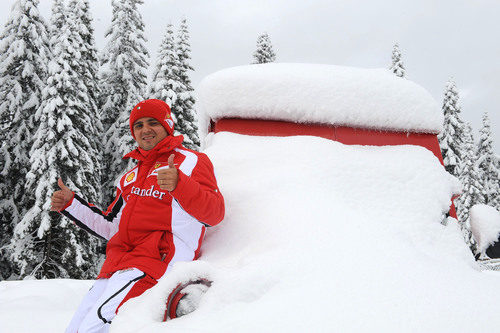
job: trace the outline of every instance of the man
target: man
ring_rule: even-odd
[[[51,210],[58,211],[92,234],[107,240],[106,259],[94,285],[82,301],[66,332],[106,332],[119,307],[130,298],[138,296],[156,284],[157,280],[178,261],[190,261],[198,258],[206,227],[217,225],[224,218],[224,200],[217,186],[211,162],[205,154],[186,149],[181,145],[183,136],[173,136],[174,128],[169,106],[161,100],[150,99],[137,104],[132,110],[129,121],[130,130],[139,147],[123,157],[136,159],[138,164],[122,176],[117,187],[116,197],[105,213],[81,198],[64,185],[60,178],[58,183],[61,190],[53,193]]]

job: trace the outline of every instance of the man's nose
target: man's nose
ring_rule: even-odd
[[[145,124],[143,127],[143,131],[146,132],[150,131],[151,129],[152,131],[152,126],[148,125],[150,124]]]

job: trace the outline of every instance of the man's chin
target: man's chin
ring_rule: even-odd
[[[138,142],[138,144],[141,149],[148,151],[148,150],[152,150],[157,145],[168,137],[168,136],[164,138],[157,142],[143,142],[139,144]]]
[[[155,144],[143,144],[139,145],[140,148],[146,151],[148,151],[154,148],[155,146]]]

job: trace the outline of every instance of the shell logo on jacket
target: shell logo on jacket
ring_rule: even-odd
[[[125,178],[124,182],[124,186],[126,186],[134,182],[135,182],[136,178],[137,178],[137,174],[136,169],[138,168],[134,168],[123,177],[122,178],[122,179]]]
[[[224,218],[224,200],[218,188],[211,162],[205,154],[187,149],[182,146],[183,136],[168,136],[150,151],[134,150],[123,158],[135,158],[138,162],[137,166],[123,175],[120,180],[115,199],[104,213],[77,195],[61,213],[73,220],[76,224],[97,236],[107,239],[106,258],[98,277],[108,277],[118,270],[135,267],[158,280],[176,261],[190,261],[199,257],[201,244],[207,227],[218,224]],[[157,171],[168,166],[168,157],[174,153],[174,163],[178,170],[179,180],[175,189],[170,192],[161,189],[157,183]]]
[[[131,182],[135,177],[135,173],[133,172],[129,174],[126,178],[126,182]]]

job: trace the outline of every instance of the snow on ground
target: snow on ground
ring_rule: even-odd
[[[227,214],[221,225],[210,229],[203,247],[202,260],[179,264],[152,289],[125,304],[111,326],[111,332],[417,332],[460,332],[495,331],[500,323],[494,304],[500,299],[499,272],[479,272],[453,218],[446,227],[440,223],[449,207],[451,195],[459,190],[456,179],[447,174],[431,152],[418,146],[397,146],[375,147],[351,146],[315,137],[252,137],[229,133],[209,135],[206,152],[214,163],[221,190],[225,197]],[[88,281],[56,281],[0,282],[0,323],[8,322],[8,329],[0,332],[59,332],[70,317],[89,285]],[[177,283],[195,276],[207,277],[214,281],[195,312],[165,323],[161,322],[167,295]],[[31,324],[26,321],[26,314],[36,319]]]
[[[427,90],[409,80],[397,77],[387,69],[367,69],[328,65],[311,64],[269,63],[242,66],[225,69],[207,76],[200,84],[198,88],[199,106],[208,117],[215,119],[234,117],[240,118],[280,120],[302,123],[317,123],[343,125],[366,128],[432,133],[438,133],[442,130],[443,117],[440,107]]]
[[[473,206],[470,210],[471,230],[475,239],[478,243],[478,250],[483,253],[488,247],[496,242],[500,233],[500,213],[493,207],[486,205],[479,204]]]
[[[45,333],[64,332],[64,331],[79,303],[85,294],[92,285],[93,281],[86,281],[62,279],[48,280],[4,281],[0,282],[0,333]]]

